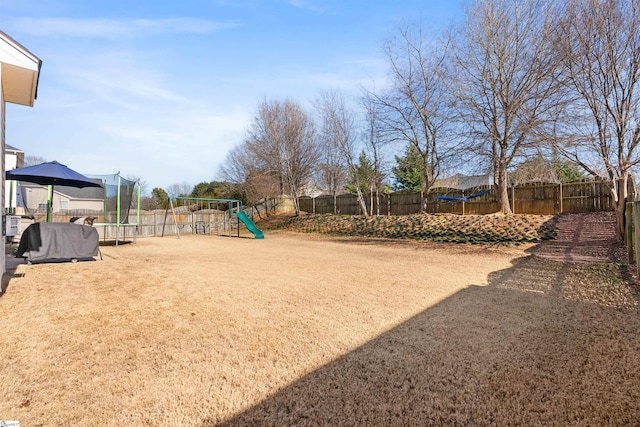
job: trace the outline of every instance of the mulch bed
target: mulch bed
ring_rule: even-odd
[[[290,218],[279,225],[284,229],[298,232],[397,239],[407,239],[426,240],[438,242],[488,244],[517,244],[532,243],[555,238],[556,217],[548,215],[471,215],[465,216],[449,214],[418,214],[398,216],[352,216],[328,214],[324,215],[305,215]]]

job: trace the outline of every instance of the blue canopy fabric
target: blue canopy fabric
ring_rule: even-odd
[[[448,201],[461,202],[466,202],[470,199],[476,198],[489,192],[491,190],[486,190],[479,192],[466,196],[434,196],[436,199]]]
[[[52,161],[30,166],[6,171],[6,179],[11,180],[29,182],[41,185],[50,185],[54,186],[59,185],[78,188],[93,187],[102,187],[102,184],[96,180],[87,177],[79,173],[56,161]]]

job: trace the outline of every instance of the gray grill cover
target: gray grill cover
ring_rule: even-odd
[[[16,257],[24,257],[31,261],[83,259],[99,255],[99,238],[97,230],[91,226],[69,223],[34,223],[25,230],[21,237]]]

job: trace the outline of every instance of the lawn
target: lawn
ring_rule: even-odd
[[[391,425],[468,424],[617,425],[640,420],[640,325],[635,290],[625,281],[623,268],[610,264],[581,266],[543,260],[531,255],[532,244],[510,247],[325,236],[272,231],[263,239],[192,236],[139,239],[137,244],[102,248],[103,261],[20,266],[5,279],[6,292],[0,299],[0,322],[3,326],[0,350],[0,419],[19,420],[23,426],[131,426],[296,425]],[[587,278],[589,291],[579,284]]]

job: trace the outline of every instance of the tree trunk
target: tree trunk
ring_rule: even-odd
[[[507,214],[512,214],[509,198],[508,189],[506,167],[500,167],[496,174],[496,179],[495,185],[497,194],[496,195],[498,201],[500,205],[500,212]]]
[[[299,201],[297,193],[291,197],[291,198],[294,205],[295,213],[296,216],[300,216],[300,210]]]
[[[420,192],[421,201],[420,199],[420,213],[424,213],[426,210],[426,198],[424,190]]]
[[[357,196],[361,208],[362,214],[366,217],[370,216],[368,214],[366,202],[365,203],[364,197],[360,188],[356,186]]]
[[[253,205],[254,210],[258,215],[258,216],[261,220],[263,219],[261,214],[260,213],[258,206],[255,202]]]
[[[613,190],[617,193],[613,196],[618,196],[615,198],[616,202],[615,208],[616,220],[616,234],[619,240],[622,242],[624,241],[625,231],[625,217],[627,197],[627,187],[628,175],[624,175],[623,177],[618,179]]]
[[[616,204],[615,210],[616,218],[616,235],[620,241],[624,241],[625,231],[625,222],[626,202],[626,198],[622,199],[619,199]]]
[[[369,212],[370,212],[372,216],[374,213],[374,198],[373,189],[370,188],[369,198],[370,200],[369,208]]]

